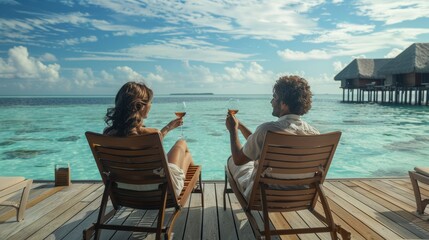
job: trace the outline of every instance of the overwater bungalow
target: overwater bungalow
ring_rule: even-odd
[[[343,102],[376,102],[402,104],[429,105],[429,43],[414,43],[402,52],[396,57],[392,59],[387,58],[383,59],[355,59],[334,77],[335,80],[341,81],[341,87],[343,90]]]
[[[378,72],[379,69],[392,59],[354,59],[351,63],[346,66],[342,71],[335,76],[334,80],[341,80],[341,87],[343,90],[343,101],[352,102],[365,102],[365,93],[367,93],[367,101],[372,101],[370,94],[370,89],[374,89],[383,87],[385,83],[385,79],[384,75],[380,75]],[[347,100],[346,97],[346,92],[347,94]]]

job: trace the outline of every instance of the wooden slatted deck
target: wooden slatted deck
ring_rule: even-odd
[[[429,214],[417,216],[414,197],[409,178],[395,178],[393,179],[353,179],[327,180],[324,185],[336,222],[352,233],[352,239],[429,239]],[[31,193],[29,207],[26,212],[26,216],[24,222],[15,222],[14,210],[0,208],[0,239],[82,239],[82,230],[95,221],[103,188],[101,182],[74,182],[71,187],[54,187],[52,182],[34,183]],[[224,183],[220,182],[204,182],[205,206],[202,210],[199,194],[193,194],[177,220],[173,230],[175,239],[250,239],[254,238],[246,217],[234,195],[230,193],[227,199],[227,211],[222,208]],[[304,226],[317,224],[313,216],[303,211],[284,214],[272,214],[272,223],[273,227],[285,224],[295,228]],[[116,223],[139,224],[152,224],[156,219],[157,211],[137,211],[130,209],[121,209],[117,215],[111,220]],[[154,239],[154,235],[148,235],[140,233],[119,232],[104,230],[100,239]],[[298,236],[282,237],[282,239],[329,239],[329,234],[307,234]],[[423,186],[423,194],[429,197],[429,186]],[[142,223],[142,217],[150,221]]]

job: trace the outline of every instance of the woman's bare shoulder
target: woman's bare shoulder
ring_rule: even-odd
[[[147,127],[143,128],[142,133],[143,134],[148,134],[161,132],[157,129],[155,128],[145,128]]]

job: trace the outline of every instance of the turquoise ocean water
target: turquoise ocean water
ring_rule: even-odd
[[[101,132],[105,126],[103,118],[107,108],[113,105],[114,97],[1,97],[0,102],[0,176],[22,175],[28,178],[50,180],[54,179],[54,165],[68,162],[71,166],[72,180],[100,179],[99,174],[84,135],[85,131]],[[328,174],[329,178],[403,176],[416,165],[429,166],[429,107],[421,106],[399,106],[372,104],[348,104],[340,103],[341,95],[314,95],[313,107],[304,119],[323,132],[339,130],[343,133],[338,149]],[[216,180],[223,179],[223,171],[226,160],[230,153],[228,133],[225,128],[226,104],[231,95],[175,96],[164,95],[155,97],[149,118],[144,122],[147,126],[161,128],[175,117],[174,110],[176,102],[185,101],[187,105],[187,113],[185,119],[184,132],[196,163],[203,165],[203,180]],[[270,95],[237,95],[240,101],[239,119],[253,131],[261,122],[277,120],[271,114]],[[177,129],[168,134],[163,143],[167,152],[181,132]]]

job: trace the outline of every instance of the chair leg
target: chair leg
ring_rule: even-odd
[[[156,240],[160,240],[161,238],[162,231],[164,220],[165,214],[165,210],[167,199],[167,186],[165,183],[162,188],[162,194],[163,198],[162,201],[162,208],[160,209],[159,210],[158,220],[156,232]],[[168,231],[166,231],[167,238],[169,237],[168,235]]]
[[[226,172],[227,170],[225,166],[225,170],[224,185],[223,200],[223,207],[225,212],[226,208],[226,200],[227,186],[228,182],[227,179],[228,175],[227,177],[227,172]]]
[[[103,220],[104,218],[105,212],[107,205],[109,194],[111,186],[111,181],[107,179],[106,184],[103,194],[99,212],[97,220],[97,222],[95,225],[95,232],[94,239],[97,240],[98,240],[100,236],[100,229],[99,225],[102,224],[103,224]]]
[[[24,216],[28,200],[30,189],[31,189],[32,181],[31,179],[25,181],[27,181],[27,182],[22,194],[20,202],[18,208],[17,216],[17,220],[18,222],[24,219]]]
[[[265,189],[265,185],[261,184],[260,185],[261,196],[263,213],[264,229],[264,235],[266,239],[271,239],[270,236],[271,235],[270,230],[269,222],[270,222],[269,216],[268,214],[266,194]]]
[[[421,196],[420,190],[419,188],[417,179],[414,176],[415,173],[410,171],[409,174],[415,197],[416,202],[417,212],[419,214],[423,214],[428,202],[427,200],[422,201]]]
[[[200,171],[199,178],[199,184],[201,196],[201,201],[202,207],[204,210],[204,193],[203,189],[202,180],[201,172]]]
[[[327,200],[321,185],[317,183],[316,188],[319,193],[320,200],[322,204],[323,209],[325,214],[326,223],[327,223],[329,228],[331,228],[331,233],[330,231],[331,237],[334,240],[338,239],[337,237],[336,230],[336,226],[333,220],[333,217]]]

